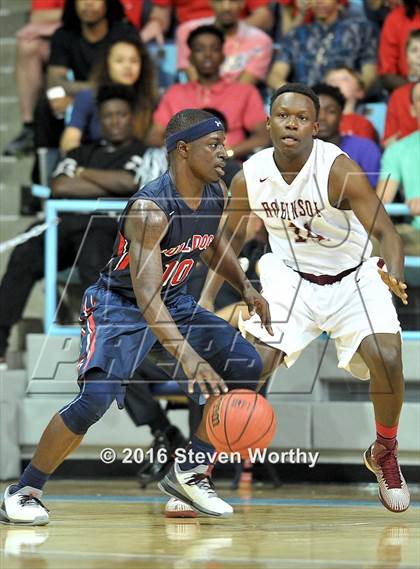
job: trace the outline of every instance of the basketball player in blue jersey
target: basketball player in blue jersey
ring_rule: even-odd
[[[82,339],[78,366],[80,394],[53,417],[43,434],[32,460],[17,483],[6,489],[0,514],[4,522],[38,525],[49,523],[48,512],[40,500],[42,489],[48,478],[70,453],[79,445],[90,426],[100,419],[115,399],[122,408],[124,396],[124,379],[130,377],[157,340],[179,361],[175,379],[202,405],[211,397],[227,391],[229,386],[253,388],[257,386],[262,367],[261,360],[254,347],[225,322],[199,306],[193,298],[184,294],[184,287],[199,257],[237,289],[252,312],[256,311],[271,334],[268,304],[248,281],[219,226],[227,200],[227,192],[221,181],[226,154],[224,145],[225,135],[221,121],[205,111],[188,109],[176,114],[168,124],[166,141],[169,158],[169,170],[133,196],[122,215],[114,253],[96,284],[86,290],[82,303]],[[189,445],[186,462],[174,465],[162,484],[163,491],[204,514],[223,517],[233,512],[232,507],[218,497],[207,474],[214,449],[208,439],[205,428],[207,404],[202,422]]]
[[[259,264],[263,296],[269,301],[274,335],[266,333],[255,315],[242,324],[247,338],[252,338],[263,361],[262,381],[283,363],[290,367],[309,343],[324,331],[335,341],[339,365],[360,379],[369,380],[376,425],[376,440],[364,454],[364,463],[377,477],[380,501],[392,512],[403,512],[409,507],[410,495],[398,463],[396,437],[404,390],[402,367],[400,325],[392,300],[391,291],[406,305],[408,300],[404,275],[404,259],[401,239],[362,170],[336,145],[317,139],[319,100],[313,91],[303,84],[285,84],[273,94],[267,126],[274,146],[260,151],[247,160],[232,182],[228,221],[236,250],[241,251],[246,217],[252,212],[262,219],[267,231],[272,252],[262,257]],[[208,307],[220,284],[218,276],[207,280],[200,303]],[[379,240],[383,258],[371,257],[370,233]]]

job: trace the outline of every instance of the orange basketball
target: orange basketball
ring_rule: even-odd
[[[243,457],[248,459],[248,449],[266,448],[273,439],[276,429],[276,419],[274,411],[269,402],[262,396],[250,390],[242,389],[237,389],[216,398],[212,404],[207,415],[206,421],[207,435],[218,452],[240,452]]]

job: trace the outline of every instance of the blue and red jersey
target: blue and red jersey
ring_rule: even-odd
[[[111,259],[101,273],[101,280],[106,287],[131,300],[136,301],[130,274],[130,258],[129,254],[130,242],[124,234],[124,222],[133,202],[138,199],[152,200],[166,214],[169,223],[167,231],[160,243],[163,274],[162,287],[162,299],[169,304],[179,293],[183,293],[186,284],[202,252],[210,246],[214,239],[218,229],[225,202],[223,190],[219,183],[208,184],[204,186],[201,202],[199,207],[195,210],[191,210],[177,191],[169,172],[165,173],[145,186],[130,198],[129,202],[120,218],[117,237]]]

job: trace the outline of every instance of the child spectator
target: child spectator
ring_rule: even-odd
[[[345,99],[345,105],[340,125],[340,135],[354,135],[370,139],[376,142],[377,138],[376,132],[372,124],[368,119],[357,112],[357,105],[363,99],[365,94],[362,81],[359,74],[355,71],[346,67],[338,67],[327,72],[325,79],[325,83],[338,88]]]

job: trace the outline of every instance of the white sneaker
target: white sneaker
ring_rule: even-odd
[[[162,480],[157,484],[160,490],[169,495],[175,497],[188,504],[200,512],[207,515],[220,517],[223,516],[228,516],[233,513],[233,509],[230,505],[219,498],[216,493],[212,482],[206,474],[207,469],[207,465],[198,465],[192,470],[182,471],[175,461],[170,470]]]
[[[42,495],[42,491],[33,487],[27,486],[10,495],[10,490],[11,486],[7,486],[4,495],[3,503],[0,509],[0,521],[13,524],[40,525],[48,524],[49,520],[48,510],[42,503],[40,499]]]
[[[167,503],[165,507],[165,517],[170,518],[198,518],[198,513],[190,505],[172,496]]]

